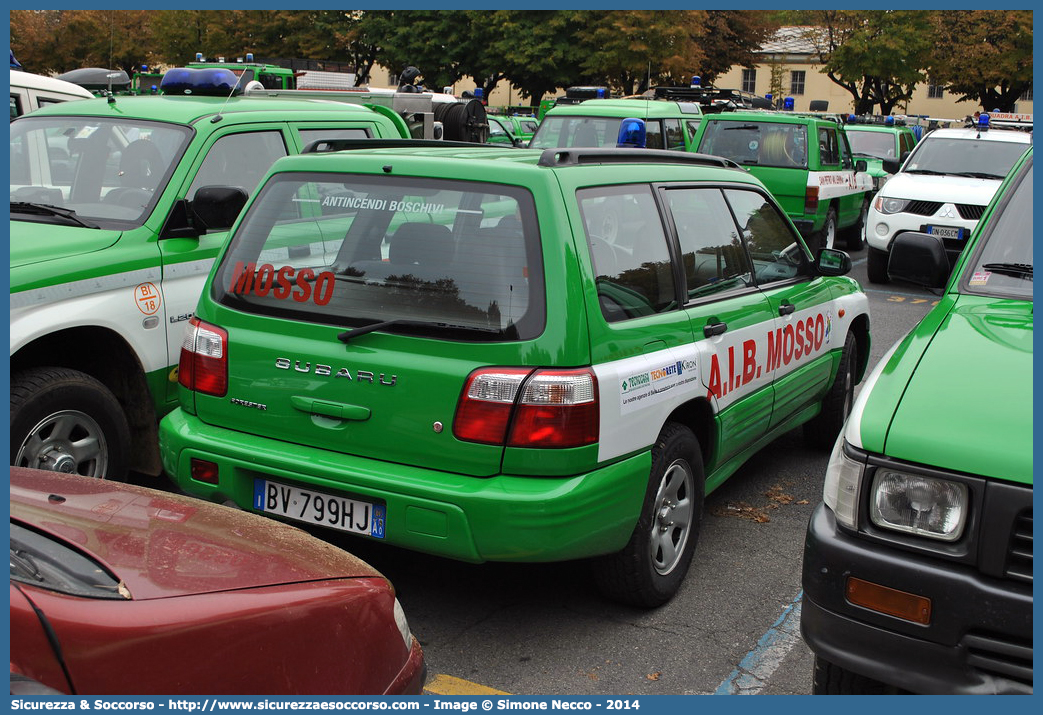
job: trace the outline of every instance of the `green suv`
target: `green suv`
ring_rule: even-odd
[[[646,143],[647,148],[683,151],[695,151],[695,137],[703,117],[701,106],[695,102],[637,98],[620,99],[590,99],[574,104],[559,104],[545,114],[528,146],[541,149],[571,147],[616,146],[623,119],[636,118],[645,121]]]
[[[941,694],[1032,693],[1033,674],[1033,208],[1032,148],[1010,172],[972,235],[937,305],[882,359],[862,389],[827,468],[823,498],[810,520],[805,543],[801,624],[804,639],[816,654],[814,688],[817,693],[907,692]],[[909,231],[895,238],[889,261],[891,278],[942,288],[950,271],[942,237]],[[997,377],[985,382],[968,379],[980,369]]]
[[[912,128],[906,125],[903,119],[892,117],[865,117],[850,115],[844,128],[853,154],[857,159],[864,159],[867,163],[867,171],[872,178],[874,192],[878,190],[892,173],[884,167],[884,162],[897,162],[901,164],[912,150],[917,140]]]
[[[865,160],[853,156],[843,125],[827,115],[752,110],[709,114],[704,118],[695,144],[698,152],[726,157],[745,167],[765,184],[812,247],[834,247],[839,236],[845,239],[847,247],[856,250],[863,247],[862,231],[874,188]]]
[[[318,139],[409,137],[407,122],[389,109],[349,104],[239,95],[235,76],[226,69],[169,70],[162,95],[85,99],[42,108],[10,123],[10,300],[11,464],[118,479],[130,470],[158,476],[161,470],[155,436],[159,417],[176,404],[177,364],[184,327],[193,314],[204,280],[240,208],[276,159],[297,152]]]
[[[267,514],[469,562],[593,560],[595,577],[608,595],[651,607],[669,600],[685,577],[699,534],[703,500],[757,450],[801,424],[813,444],[832,445],[868,359],[869,325],[866,295],[846,273],[851,261],[844,252],[824,250],[815,260],[759,180],[721,158],[658,150],[603,148],[535,150],[408,142],[303,155],[278,161],[236,224],[182,342],[180,406],[161,422],[160,443],[165,470],[185,492]],[[352,142],[324,142],[324,148],[348,147]]]

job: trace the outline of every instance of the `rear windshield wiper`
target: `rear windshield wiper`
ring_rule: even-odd
[[[1033,274],[1033,265],[1022,263],[1007,263],[1001,262],[999,263],[987,263],[982,265],[982,269],[1018,276],[1027,276],[1031,277]]]
[[[71,222],[86,228],[99,228],[99,226],[83,219],[79,218],[74,210],[47,204],[31,202],[10,202],[10,209],[12,213],[17,212],[30,214],[54,216],[63,218]]]
[[[477,326],[456,324],[434,321],[425,321],[406,319],[394,319],[379,322],[342,332],[337,336],[340,341],[345,342],[368,333],[395,326],[399,326],[454,331],[477,332],[485,334],[500,334],[502,330]]]

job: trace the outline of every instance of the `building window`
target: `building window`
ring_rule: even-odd
[[[806,71],[791,71],[790,94],[793,95],[803,95],[805,92],[805,81]]]
[[[756,93],[756,69],[742,69],[742,79],[741,90],[752,93]]]
[[[928,84],[928,89],[927,94],[928,98],[943,98],[945,89],[943,85],[937,84],[931,79]]]
[[[1020,101],[1033,101],[1033,90],[1030,86],[1030,88],[1026,89],[1019,98]]]

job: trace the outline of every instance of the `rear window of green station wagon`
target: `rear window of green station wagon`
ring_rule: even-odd
[[[539,236],[532,196],[523,188],[481,183],[393,177],[286,173],[275,175],[261,191],[233,239],[214,284],[215,299],[230,307],[283,318],[354,328],[391,320],[408,321],[399,327],[431,337],[477,341],[529,340],[543,332],[546,314]]]

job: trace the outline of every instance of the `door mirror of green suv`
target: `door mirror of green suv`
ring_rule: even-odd
[[[868,169],[868,165],[867,161],[863,159],[860,159],[855,162],[854,168],[856,172],[866,172]]]
[[[916,232],[905,232],[896,237],[892,245],[887,269],[889,278],[893,281],[901,281],[932,289],[939,289],[944,287],[950,273],[950,266],[942,240],[937,236]]]
[[[192,210],[204,230],[219,230],[231,228],[241,209],[245,206],[248,196],[241,188],[225,186],[207,186],[199,188],[192,202]]]
[[[816,264],[821,275],[830,276],[838,276],[845,275],[851,270],[852,266],[851,260],[849,256],[846,252],[840,250],[828,248],[823,248],[818,252]]]

